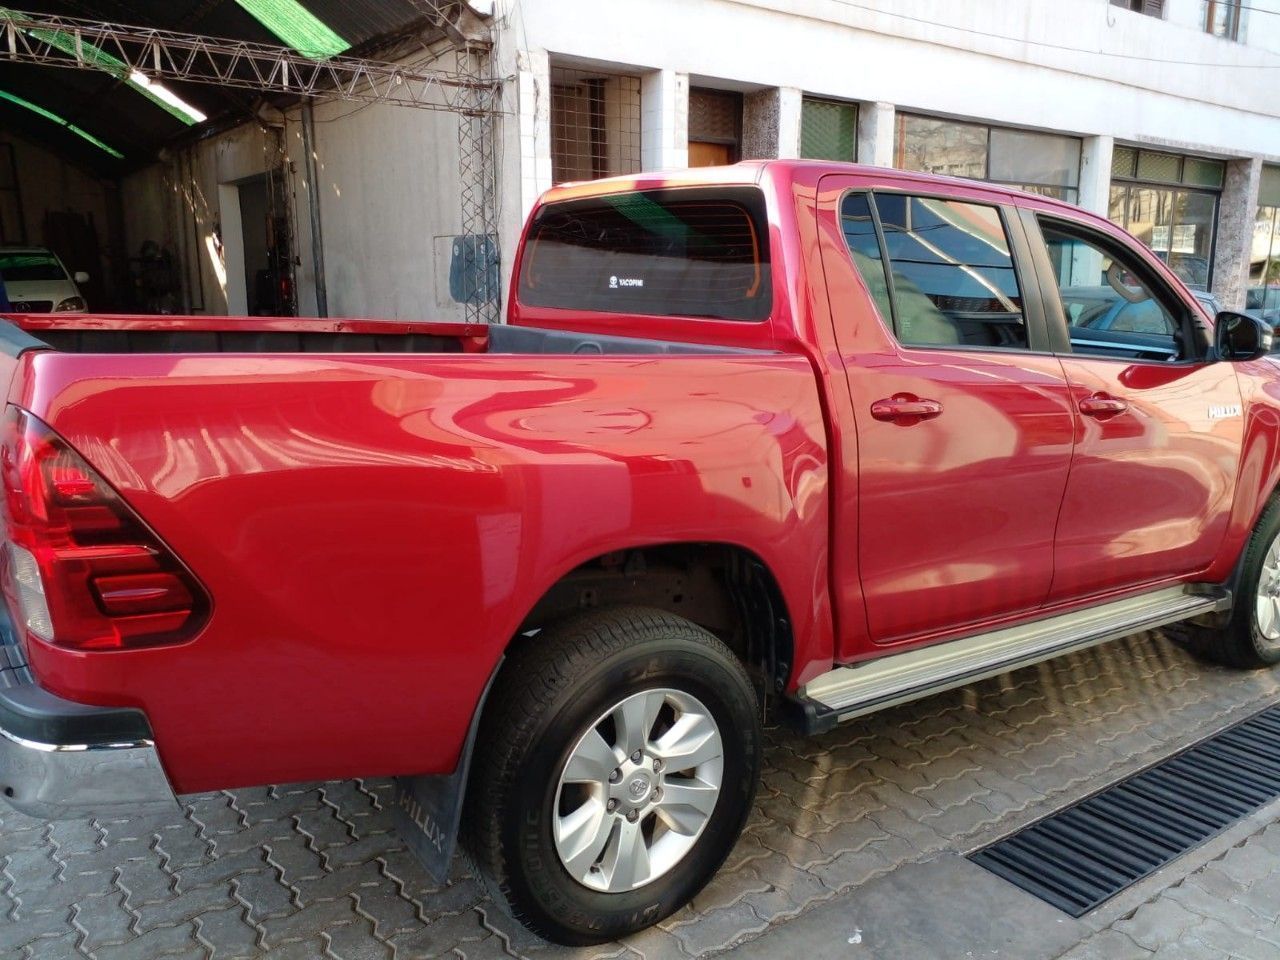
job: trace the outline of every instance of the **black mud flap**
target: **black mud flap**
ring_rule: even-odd
[[[439,883],[447,882],[451,862],[456,849],[470,765],[481,716],[489,692],[502,664],[501,659],[492,672],[474,712],[465,742],[454,772],[448,775],[401,777],[395,778],[394,819],[398,832],[429,874]]]
[[[394,820],[399,834],[427,871],[439,883],[447,881],[451,861],[455,851],[463,804],[470,751],[469,746],[461,758],[455,773],[445,776],[398,777],[395,781],[395,797]]]

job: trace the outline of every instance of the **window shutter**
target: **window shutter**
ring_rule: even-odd
[[[1162,18],[1163,14],[1163,0],[1143,0],[1141,12],[1145,15]]]

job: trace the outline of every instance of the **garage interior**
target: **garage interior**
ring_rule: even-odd
[[[0,7],[0,245],[48,246],[71,272],[90,276],[81,289],[91,312],[166,314],[328,315],[323,227],[315,129],[380,103],[452,114],[458,133],[440,146],[455,158],[462,189],[453,192],[450,219],[460,221],[463,235],[493,236],[493,115],[497,109],[497,85],[488,79],[487,27],[471,6],[452,0],[125,0],[89,4],[74,2],[26,3],[23,12]],[[245,176],[212,180],[197,169],[202,157],[248,154]],[[474,282],[467,319],[489,319],[495,297]],[[341,102],[344,112],[322,119],[318,107]],[[368,164],[376,163],[377,144],[366,144]],[[462,245],[478,257],[487,244]]]

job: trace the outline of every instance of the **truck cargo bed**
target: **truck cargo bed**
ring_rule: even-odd
[[[29,336],[54,349],[66,353],[118,354],[230,353],[242,354],[339,353],[423,354],[476,353],[565,355],[644,354],[716,354],[754,352],[743,348],[521,326],[370,320],[331,320],[311,318],[96,315],[42,315],[12,314],[0,315]]]

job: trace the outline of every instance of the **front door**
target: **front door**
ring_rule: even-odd
[[[830,177],[821,181],[822,256],[832,313],[856,420],[858,476],[856,494],[857,559],[869,638],[877,643],[935,639],[1002,617],[1034,611],[1043,604],[1051,586],[1054,527],[1069,468],[1074,422],[1061,363],[1048,349],[1042,309],[1034,297],[1023,300],[1024,279],[1012,251],[1006,211],[987,202],[842,189],[844,178]],[[845,623],[860,612],[843,608]]]
[[[1077,421],[1075,454],[1058,524],[1051,601],[1067,601],[1150,583],[1191,577],[1212,563],[1226,531],[1243,431],[1241,396],[1233,365],[1207,361],[1208,336],[1193,309],[1160,275],[1152,262],[1128,244],[1066,217],[1026,218],[1031,242],[1048,254],[1046,279],[1051,329],[1057,328]]]

